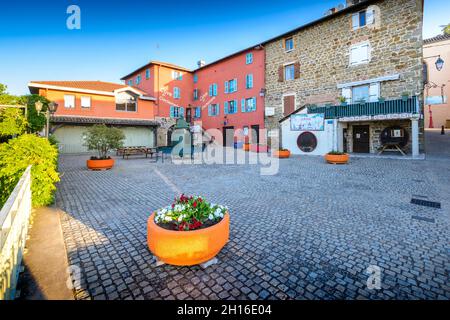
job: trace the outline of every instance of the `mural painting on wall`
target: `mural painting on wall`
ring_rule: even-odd
[[[291,131],[324,131],[324,114],[295,114],[291,116],[290,121],[291,127]]]

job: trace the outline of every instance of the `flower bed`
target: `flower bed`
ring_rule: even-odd
[[[200,197],[189,197],[182,195],[178,198],[176,198],[172,205],[153,212],[148,221],[148,245],[151,251],[159,260],[169,264],[181,266],[188,266],[203,263],[213,258],[224,246],[228,240],[229,234],[229,215],[227,207],[209,203]]]

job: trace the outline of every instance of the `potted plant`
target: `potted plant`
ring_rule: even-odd
[[[335,151],[331,151],[326,154],[325,157],[326,162],[330,163],[331,164],[344,164],[348,163],[349,159],[349,154],[343,152]]]
[[[406,102],[407,100],[408,102],[409,97],[409,93],[407,92],[403,92],[401,96],[402,97],[402,101]]]
[[[168,264],[180,266],[188,266],[200,264],[214,258],[225,245],[229,238],[229,212],[227,207],[210,203],[198,196],[186,196],[183,194],[179,197],[174,199],[174,201],[171,205],[153,212],[148,220],[147,227],[147,240],[150,251],[161,261]]]
[[[84,134],[84,144],[90,151],[95,150],[99,154],[96,156],[92,156],[87,162],[88,169],[93,170],[104,170],[111,169],[114,165],[114,159],[107,155],[111,150],[120,148],[122,147],[125,136],[121,130],[116,128],[106,126],[103,124],[101,125],[95,125],[89,128]]]
[[[290,150],[281,148],[277,150],[274,150],[273,152],[273,156],[277,158],[289,158],[291,154]]]
[[[345,97],[341,96],[340,97],[339,95],[338,100],[341,106],[347,106],[347,99]]]

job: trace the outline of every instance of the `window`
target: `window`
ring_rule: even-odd
[[[145,74],[146,79],[149,79],[150,77],[150,69],[146,69]]]
[[[350,65],[357,65],[367,63],[370,61],[370,44],[367,42],[366,42],[354,45],[350,48]]]
[[[352,88],[352,98],[353,102],[357,103],[358,102],[365,102],[369,101],[369,85],[364,85],[360,86],[356,86]]]
[[[292,51],[294,48],[294,41],[292,37],[288,38],[287,37],[284,41],[284,45],[286,53],[287,52]]]
[[[179,118],[184,116],[184,108],[182,107],[174,106],[170,106],[170,118]]]
[[[87,96],[82,96],[81,99],[81,107],[84,108],[90,108],[91,106],[91,97]]]
[[[213,83],[215,84],[211,84],[209,87],[209,96],[214,97],[212,96],[217,96],[217,84]]]
[[[139,85],[141,82],[141,75],[139,75],[137,76],[135,81],[136,85]]]
[[[172,79],[175,80],[182,80],[182,73],[179,71],[172,71]]]
[[[176,87],[174,87],[173,90],[173,98],[176,99],[180,99],[180,88]]]
[[[253,88],[253,74],[250,74],[246,75],[246,88],[249,89]]]
[[[193,94],[193,98],[194,100],[198,100],[198,89],[194,89]]]
[[[252,64],[253,62],[253,53],[247,53],[246,56],[246,64]]]
[[[218,104],[212,104],[208,106],[208,116],[218,116],[220,112],[220,105]]]
[[[133,81],[131,78],[129,81],[128,79],[128,84],[129,86],[133,86]]]
[[[294,80],[295,78],[295,68],[294,64],[292,64],[284,66],[284,78],[286,81],[289,80]]]
[[[198,81],[198,75],[196,74],[194,74],[193,79],[194,83],[197,83]]]
[[[73,95],[64,95],[64,104],[65,108],[75,108],[75,96]]]
[[[237,91],[237,79],[233,79],[225,82],[225,93],[232,93]]]
[[[353,30],[355,30],[364,27],[364,26],[374,24],[375,20],[375,12],[372,10],[365,10],[360,12],[352,14],[352,24]]]
[[[237,100],[233,100],[224,103],[224,114],[233,114],[237,113]]]
[[[246,112],[251,112],[256,111],[256,97],[252,97],[254,98],[242,99],[241,102],[241,112],[245,113]]]
[[[136,112],[137,111],[137,107],[136,98],[126,93],[120,93],[116,98],[116,111]]]
[[[198,106],[196,108],[195,106],[194,117],[195,118],[201,118],[201,108],[202,107]]]

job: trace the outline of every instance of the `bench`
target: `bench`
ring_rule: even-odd
[[[136,155],[145,155],[146,159],[147,158],[149,154],[153,158],[153,154],[157,154],[157,150],[156,148],[138,147],[128,147],[124,148],[118,149],[117,154],[122,154],[124,160],[125,158],[129,160],[129,156]]]

